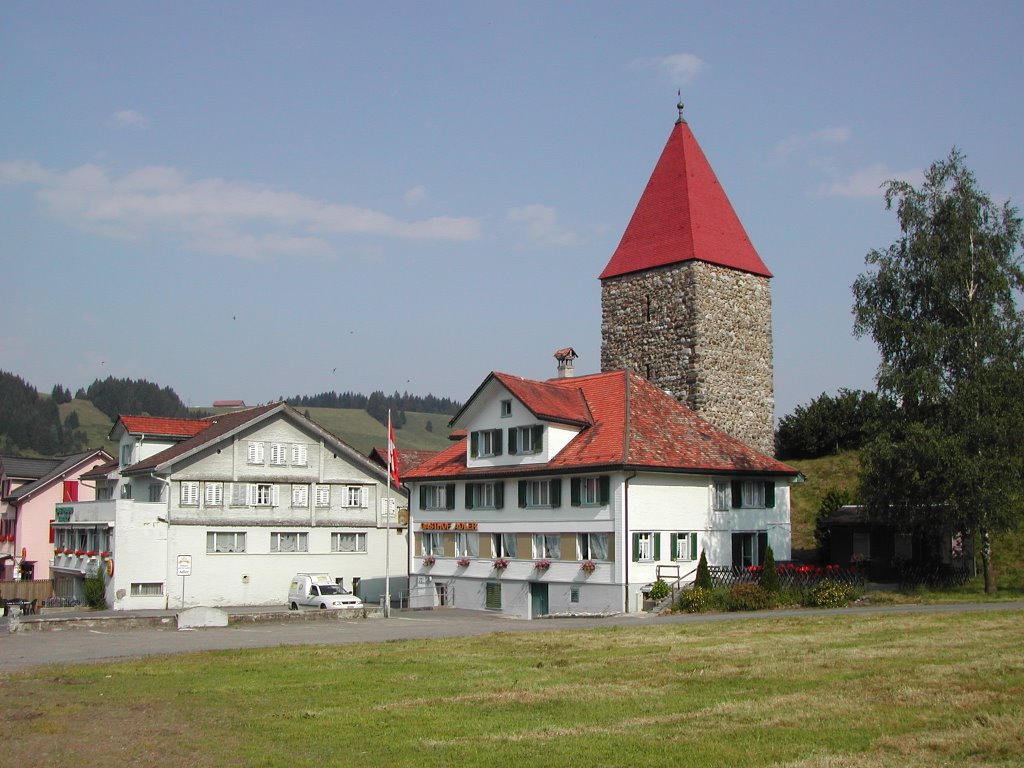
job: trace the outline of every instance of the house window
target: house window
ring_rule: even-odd
[[[503,418],[512,416],[512,399],[508,399],[500,401],[500,416]]]
[[[773,508],[775,504],[775,485],[773,481],[750,480],[736,480],[731,483],[732,508]]]
[[[308,459],[308,452],[306,444],[293,444],[291,451],[291,462],[293,466],[306,466]]]
[[[671,535],[672,559],[676,561],[689,561],[697,559],[697,533],[693,532],[678,532]]]
[[[309,499],[309,489],[307,485],[293,485],[291,489],[291,506],[295,508],[307,508]]]
[[[149,484],[148,495],[149,493],[149,501],[154,503],[163,501],[163,492],[164,484],[158,482]]]
[[[570,588],[570,603],[580,603],[580,592],[579,587],[574,586]]]
[[[497,429],[473,431],[470,436],[470,454],[472,458],[483,457],[490,457],[502,454],[502,431]]]
[[[132,597],[159,596],[163,596],[163,583],[157,582],[149,583],[131,583],[130,593]]]
[[[443,556],[444,552],[443,539],[444,534],[439,532],[423,532],[421,535],[421,555]]]
[[[533,557],[536,559],[561,559],[561,554],[560,550],[561,542],[561,537],[557,534],[535,534],[533,537]]]
[[[120,465],[123,467],[129,465],[131,462],[133,447],[131,444],[125,444],[121,446],[120,457]]]
[[[365,533],[345,532],[333,532],[331,536],[331,551],[341,553],[363,553],[367,552],[367,539]]]
[[[331,504],[331,490],[329,485],[317,485],[316,490],[315,503],[317,508],[328,508]]]
[[[182,481],[180,484],[180,506],[198,506],[199,500],[199,483],[196,481]],[[157,486],[157,497],[156,501],[159,501],[159,486]],[[151,501],[153,501],[152,494],[153,488],[151,485]]]
[[[308,552],[308,534],[304,532],[272,532],[271,536],[270,551],[283,553],[304,552]]]
[[[572,506],[599,506],[606,505],[610,498],[610,480],[608,476],[572,478],[570,479],[571,502]]]
[[[286,465],[287,459],[288,448],[285,444],[277,443],[271,443],[270,450],[270,464],[278,466]]]
[[[120,491],[120,499],[132,499],[132,488],[130,483],[125,482],[121,484]]]
[[[346,501],[345,506],[350,507],[364,508],[368,506],[368,489],[361,486],[347,486],[345,493],[345,497]]]
[[[852,532],[852,556],[864,560],[871,560],[870,532]]]
[[[656,532],[637,532],[633,534],[633,562],[652,562],[660,559],[660,534]]]
[[[244,553],[246,550],[246,536],[245,532],[207,532],[207,553]]]
[[[426,510],[446,510],[454,508],[454,484],[432,484],[420,486],[420,508]]]
[[[551,507],[556,507],[560,506],[561,479],[526,481],[519,481],[519,506],[524,508]]]
[[[741,532],[732,534],[732,563],[734,567],[744,568],[761,565],[767,548],[767,531],[756,531],[754,532]]]
[[[479,557],[479,534],[474,532],[456,532],[455,537],[455,551],[456,557],[462,557],[475,558]]]
[[[264,465],[264,443],[257,441],[250,441],[248,444],[247,459],[247,463],[251,465]]]
[[[253,485],[252,502],[253,506],[276,506],[276,488],[273,484],[265,483],[258,483]]]
[[[497,482],[487,483],[466,483],[465,488],[465,505],[467,509],[500,509],[503,505],[503,483]]]
[[[113,489],[109,485],[107,486],[97,487],[96,494],[97,500],[108,500],[112,499],[112,493]]]
[[[501,610],[501,582],[487,582],[485,588],[485,608],[489,610]]]
[[[491,535],[492,543],[492,556],[498,558],[511,558],[513,559],[517,557],[517,539],[515,534],[504,534],[496,533]]]
[[[578,559],[583,560],[608,560],[608,533],[582,533],[577,535]]]
[[[223,483],[219,482],[206,482],[204,489],[204,502],[206,507],[218,507],[223,505]]]
[[[714,484],[714,490],[713,509],[717,511],[727,511],[731,508],[732,502],[731,484],[727,481],[716,481]]]
[[[508,431],[509,444],[508,448],[510,455],[524,455],[538,453],[542,450],[543,438],[543,425],[538,425],[520,427],[511,427]]]

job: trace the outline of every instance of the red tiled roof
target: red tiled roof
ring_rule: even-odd
[[[407,450],[398,448],[398,453],[399,469],[402,474],[418,466],[428,459],[436,455],[439,451],[419,450]],[[386,448],[380,447],[374,447],[369,454],[369,458],[377,464],[385,468],[387,467],[387,452]]]
[[[606,279],[630,273],[693,260],[703,261],[767,277],[771,274],[757,253],[710,165],[687,124],[681,121],[675,125],[621,240],[616,250],[599,278]]]
[[[127,416],[121,415],[119,420],[129,434],[143,434],[151,436],[186,438],[193,436],[210,426],[211,421],[207,419],[184,419],[141,416]]]
[[[593,420],[548,464],[467,470],[465,439],[403,475],[408,480],[452,478],[462,475],[535,473],[610,467],[660,471],[797,475],[797,470],[744,444],[712,426],[680,403],[635,373],[617,371],[588,376],[529,383],[543,389],[554,388],[581,397]]]

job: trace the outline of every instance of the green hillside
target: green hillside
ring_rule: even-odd
[[[79,429],[85,432],[87,437],[83,449],[102,448],[112,455],[116,456],[117,445],[107,439],[109,432],[113,425],[112,421],[103,413],[93,405],[91,401],[75,399],[58,407],[62,421],[72,412],[77,413],[79,421]]]

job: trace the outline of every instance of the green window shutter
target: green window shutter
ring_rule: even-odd
[[[757,532],[757,564],[761,566],[764,562],[765,555],[768,545],[768,537],[766,531]]]
[[[421,485],[419,489],[420,507],[421,510],[425,510],[427,507],[426,501],[427,495],[427,489],[425,485]]]
[[[521,481],[518,481],[518,505],[521,509],[526,507],[527,485],[527,481]]]
[[[533,428],[533,444],[535,452],[539,452],[542,450],[543,442],[543,425],[535,425]]]
[[[561,503],[561,490],[562,482],[561,478],[550,480],[549,496],[552,507],[560,507]]]
[[[685,536],[685,534],[671,533],[670,536],[670,549],[671,559],[676,561],[677,557],[678,545],[678,540],[681,535]]]
[[[497,428],[494,432],[494,451],[495,455],[501,455],[503,451],[502,450],[502,430]]]
[[[775,483],[772,481],[766,481],[764,485],[764,490],[765,504],[766,508],[775,508]]]
[[[496,509],[503,509],[504,482],[499,481],[495,483],[494,492],[495,505]]]
[[[737,533],[732,533],[732,563],[733,567],[742,567],[742,556],[743,534]]]
[[[581,495],[580,491],[581,487],[581,479],[577,477],[570,478],[570,497],[571,506],[581,506]]]
[[[470,483],[465,483],[465,501],[464,505],[466,509],[473,509],[473,488],[474,484]]]
[[[742,481],[737,480],[733,480],[731,484],[732,508],[742,508]]]
[[[477,458],[479,451],[479,432],[475,431],[470,433],[470,456],[473,458]]]
[[[698,556],[697,549],[698,551],[697,532],[692,532],[689,534],[690,538],[690,560],[698,560]]]
[[[635,532],[632,536],[632,562],[639,562],[639,534]]]
[[[513,455],[517,454],[517,427],[510,427],[508,430],[508,440],[509,454]]]
[[[600,504],[605,505],[610,502],[610,476],[601,476],[599,479],[600,495],[600,499],[599,497]]]
[[[446,509],[451,510],[455,507],[455,483],[450,483],[445,485]]]
[[[653,537],[654,559],[656,562],[660,560],[660,532],[654,532]]]

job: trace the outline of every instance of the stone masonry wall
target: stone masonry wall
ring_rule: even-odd
[[[602,282],[602,371],[630,368],[670,393],[715,426],[768,455],[774,455],[774,405],[770,283],[766,278],[698,261],[692,261],[607,280]]]

